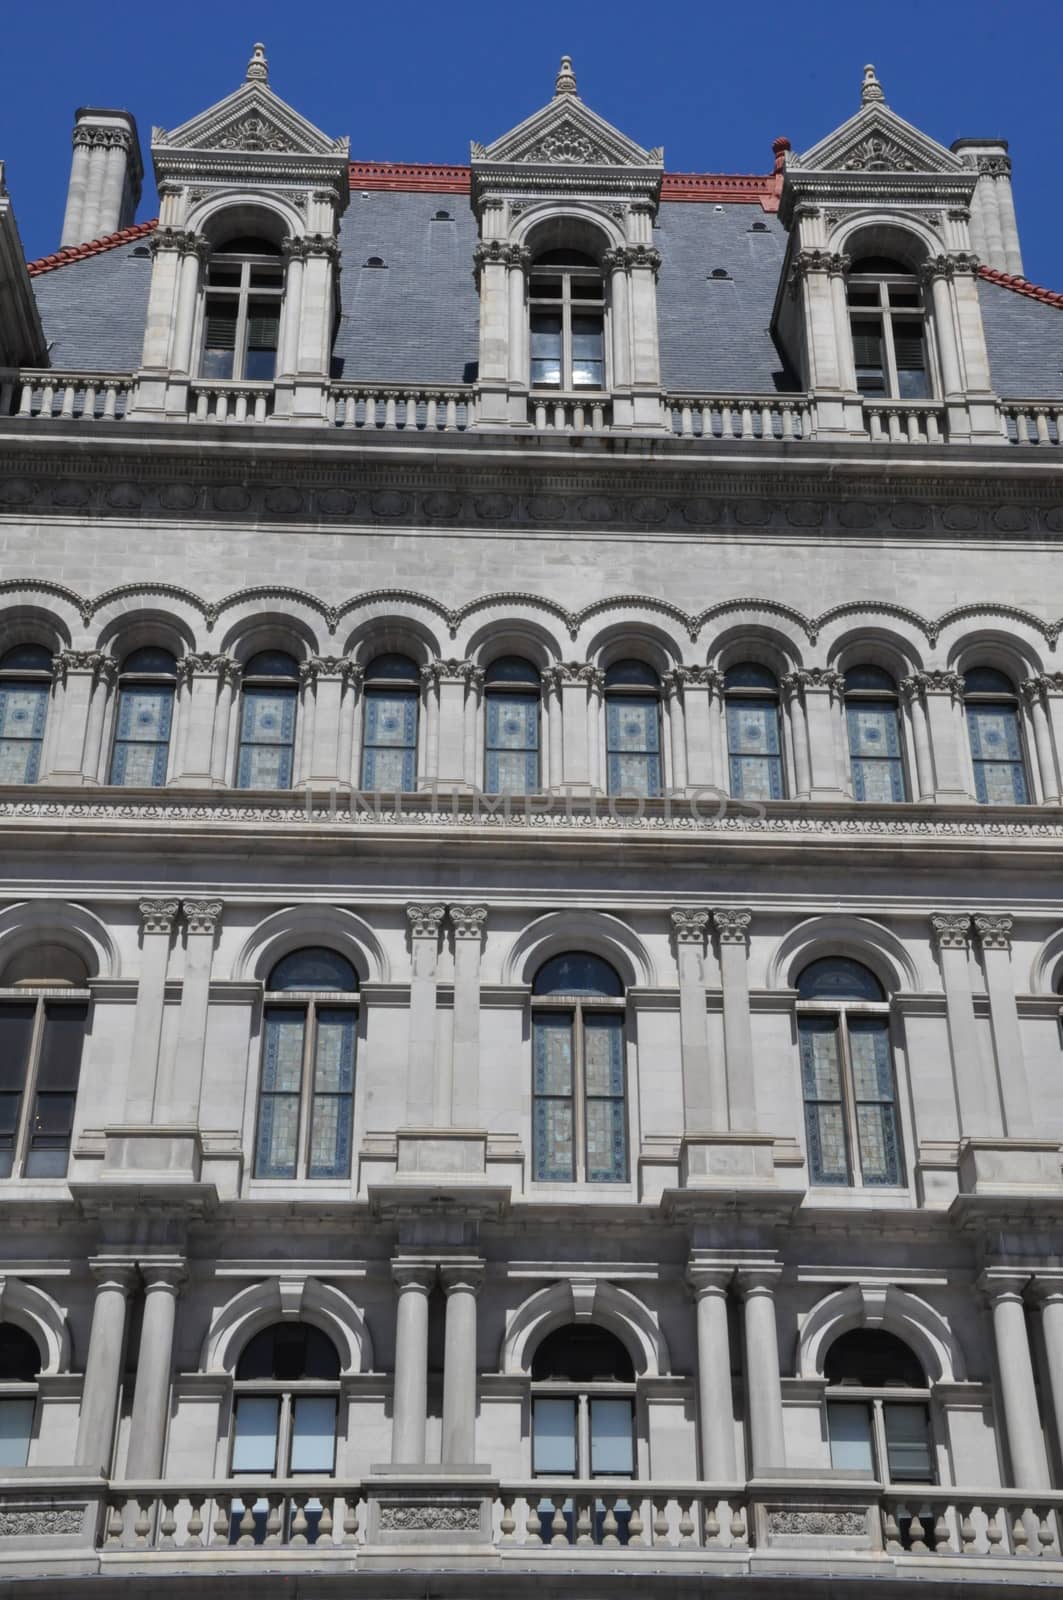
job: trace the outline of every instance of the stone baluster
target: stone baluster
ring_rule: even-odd
[[[431,1126],[435,1111],[435,1084],[437,971],[440,931],[445,909],[443,904],[412,903],[406,907],[411,949],[411,972],[407,1096],[407,1117],[410,1127]]]
[[[187,1273],[183,1260],[173,1259],[164,1261],[141,1262],[140,1269],[144,1287],[144,1306],[138,1351],[130,1433],[125,1471],[129,1479],[159,1479],[163,1473],[163,1457],[168,1423],[176,1307],[176,1302]]]
[[[424,1464],[427,1414],[427,1373],[429,1297],[436,1281],[436,1269],[433,1264],[393,1262],[392,1273],[397,1295],[397,1310],[393,1404],[392,1463],[406,1465]]]
[[[487,906],[472,904],[462,905],[452,904],[448,909],[454,940],[454,989],[452,1075],[449,1115],[452,1124],[462,1127],[477,1127],[480,1119],[480,973],[482,943],[488,915]]]
[[[734,1274],[732,1267],[715,1267],[692,1264],[688,1276],[696,1302],[700,1461],[702,1478],[712,1483],[733,1482],[737,1472],[728,1313],[728,1292]]]
[[[680,1017],[680,1037],[683,1091],[684,1133],[688,1135],[705,1133],[726,1126],[726,1083],[721,1063],[713,1063],[709,1049],[706,1009],[704,949],[711,914],[704,908],[673,908],[670,914],[678,969]]]
[[[765,1476],[786,1464],[782,1409],[779,1355],[774,1292],[781,1270],[781,1266],[762,1265],[738,1270],[735,1283],[744,1305],[745,1375],[753,1476]]]
[[[980,946],[989,1002],[990,1018],[997,1072],[997,1090],[1003,1114],[1003,1130],[1008,1137],[1028,1137],[1035,1132],[1015,994],[1014,976],[1010,956],[1013,918],[1003,915],[975,915],[973,924]]]
[[[483,1262],[471,1261],[441,1267],[440,1278],[446,1296],[442,1434],[442,1462],[467,1466],[475,1461],[475,1431],[477,1404],[477,1299],[483,1280]]]
[[[55,785],[79,786],[98,783],[100,776],[102,740],[106,709],[116,678],[116,661],[104,652],[95,650],[62,650],[55,656],[53,700],[54,728],[48,732],[48,770],[42,781]]]
[[[952,1074],[956,1092],[956,1109],[961,1135],[966,1138],[1000,1134],[1000,1114],[995,1085],[987,1083],[971,991],[971,978],[968,949],[971,932],[971,918],[964,913],[942,912],[930,919],[941,965],[941,976],[945,991],[945,1009],[952,1055]]]
[[[754,1064],[748,978],[748,932],[751,921],[751,911],[743,909],[716,909],[711,916],[716,934],[722,981],[727,1122],[723,1126],[746,1132],[756,1131]]]
[[[123,1360],[128,1299],[137,1281],[136,1268],[132,1261],[97,1258],[88,1262],[96,1287],[85,1367],[75,1454],[76,1464],[92,1472],[110,1473]]]
[[[1005,1429],[1013,1483],[1016,1488],[1042,1490],[1048,1487],[1048,1474],[1023,1299],[1028,1277],[1006,1268],[988,1268],[978,1283],[990,1306]]]
[[[210,984],[215,937],[221,921],[223,902],[219,899],[185,899],[181,906],[185,930],[185,958],[178,1032],[171,1073],[161,1079],[158,1098],[160,1120],[193,1127],[198,1121],[205,1056]]]
[[[172,934],[179,907],[177,899],[143,899],[138,903],[141,920],[141,958],[125,1104],[125,1119],[128,1124],[140,1126],[151,1124],[154,1116],[167,975]]]

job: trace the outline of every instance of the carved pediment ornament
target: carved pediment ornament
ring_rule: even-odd
[[[918,171],[916,164],[897,142],[887,138],[881,134],[871,134],[854,145],[842,163],[842,171]]]
[[[613,159],[600,143],[593,141],[573,119],[565,118],[560,121],[546,134],[523,153],[521,159],[524,163],[605,165],[614,163]]]
[[[213,141],[214,147],[221,150],[284,152],[296,151],[297,147],[293,139],[275,124],[263,116],[252,113],[221,131]]]

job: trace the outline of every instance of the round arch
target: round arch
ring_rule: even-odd
[[[911,956],[900,939],[889,930],[869,919],[852,916],[820,916],[806,920],[787,932],[779,942],[768,963],[767,984],[769,988],[794,988],[799,972],[814,959],[827,956],[843,956],[866,965],[879,979],[888,993],[919,990],[924,987]]]
[[[213,191],[199,204],[191,208],[185,226],[189,231],[203,234],[214,248],[225,243],[227,238],[242,236],[259,236],[280,247],[285,236],[302,237],[306,227],[305,218],[290,200],[276,192],[248,194],[245,190],[233,189]]]
[[[1031,965],[1030,988],[1033,994],[1060,995],[1063,979],[1063,929],[1059,929],[1043,942],[1035,954]]]
[[[90,977],[116,978],[120,976],[120,965],[117,947],[105,925],[95,914],[76,904],[53,900],[16,903],[0,912],[0,975],[16,954],[39,943],[58,945],[71,951],[84,962]]]
[[[373,1343],[364,1316],[342,1291],[311,1276],[303,1278],[270,1278],[242,1290],[214,1316],[205,1338],[200,1355],[200,1371],[233,1375],[240,1355],[251,1338],[264,1328],[278,1321],[304,1321],[320,1329],[337,1347],[342,1375],[373,1371]]]
[[[928,256],[939,254],[941,249],[940,241],[927,224],[915,216],[906,215],[900,220],[891,214],[869,211],[846,217],[830,238],[829,248],[849,255],[854,263],[862,257],[877,256],[892,257],[914,273]]]
[[[538,968],[551,956],[569,950],[586,950],[602,957],[617,969],[626,988],[634,985],[655,986],[655,969],[645,946],[627,925],[612,915],[590,911],[571,910],[548,913],[525,928],[516,938],[502,962],[501,982],[511,984],[530,984]]]
[[[276,912],[257,925],[247,937],[234,962],[232,976],[237,981],[265,981],[276,962],[289,953],[307,946],[325,946],[334,949],[352,963],[360,981],[389,981],[390,965],[383,944],[369,925],[355,913],[333,906],[301,905]]]
[[[559,1282],[534,1293],[509,1315],[500,1351],[499,1371],[512,1375],[530,1375],[534,1352],[546,1334],[570,1323],[596,1323],[616,1335],[630,1355],[637,1377],[667,1375],[671,1372],[670,1351],[656,1315],[634,1295],[605,1280],[575,1279]]]
[[[511,242],[526,246],[534,255],[548,250],[567,247],[584,251],[599,263],[607,250],[623,247],[625,241],[623,231],[615,219],[594,205],[570,201],[544,200],[529,207],[518,220],[511,233]]]
[[[71,1360],[71,1341],[65,1312],[50,1295],[16,1277],[0,1276],[0,1321],[9,1322],[19,1327],[33,1339],[41,1355],[41,1373],[48,1375],[69,1371]]]
[[[922,1299],[892,1284],[875,1284],[855,1284],[824,1297],[803,1319],[798,1338],[795,1371],[800,1378],[822,1378],[826,1352],[840,1335],[856,1327],[881,1328],[894,1334],[913,1350],[931,1382],[963,1381],[966,1377],[966,1363],[962,1348],[943,1316]]]

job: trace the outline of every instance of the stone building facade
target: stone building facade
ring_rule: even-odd
[[[781,1580],[806,1593],[1055,1585],[1063,1576],[1063,691],[1056,551],[1063,528],[1063,298],[1023,279],[1005,143],[937,144],[890,109],[870,67],[855,116],[802,155],[778,138],[767,175],[676,174],[586,106],[566,57],[548,105],[456,167],[364,164],[274,94],[261,45],[233,96],[151,141],[161,216],[139,224],[140,141],[126,112],[79,111],[62,249],[27,265],[0,181],[0,1336],[0,1573],[65,1596],[126,1586],[399,1595],[754,1594]]]

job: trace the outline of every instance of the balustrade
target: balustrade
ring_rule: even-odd
[[[19,375],[19,417],[68,420],[118,420],[124,417],[133,390],[134,380],[131,374],[90,374],[62,371],[25,369]],[[8,406],[0,405],[0,415]]]
[[[802,396],[766,396],[754,397],[675,394],[665,397],[665,406],[670,415],[673,434],[686,438],[755,440],[766,442],[808,439],[812,433],[811,413],[807,400]]]
[[[334,384],[329,389],[327,412],[329,423],[346,431],[464,432],[475,421],[475,397],[472,388],[413,387],[378,385]]]
[[[1021,446],[1042,445],[1063,446],[1063,402],[1006,401],[1000,403],[1002,434],[1007,441]]]
[[[864,399],[864,412],[868,434],[872,442],[924,444],[939,444],[946,436],[944,407],[938,403],[923,401],[871,401]]]
[[[612,410],[610,402],[603,397],[581,399],[535,394],[529,400],[530,419],[534,428],[540,431],[580,434],[606,432],[611,426]]]
[[[263,422],[273,413],[274,389],[271,383],[249,383],[234,381],[207,382],[198,380],[189,385],[189,418],[195,422],[232,423]]]

